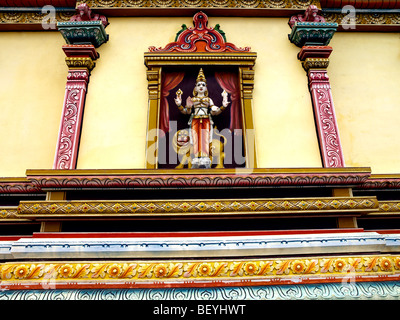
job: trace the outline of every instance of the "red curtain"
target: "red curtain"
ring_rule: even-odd
[[[233,72],[216,72],[215,77],[217,81],[222,88],[229,93],[231,97],[230,112],[230,125],[229,129],[234,133],[234,129],[242,129],[241,123],[241,119],[240,96],[238,79],[238,75]]]
[[[161,128],[160,136],[162,137],[170,130],[169,125],[169,106],[167,98],[169,96],[170,90],[174,89],[184,78],[184,72],[174,72],[170,73],[163,73],[162,81],[161,86],[161,90],[162,96],[160,104],[160,130]]]

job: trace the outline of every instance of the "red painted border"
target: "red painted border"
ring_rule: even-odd
[[[250,279],[232,280],[207,280],[201,281],[195,280],[191,280],[179,282],[173,280],[168,283],[164,281],[153,281],[145,283],[124,281],[119,283],[87,283],[81,282],[59,283],[52,283],[50,279],[41,283],[0,283],[0,290],[18,290],[41,289],[121,289],[159,288],[157,289],[178,288],[195,288],[218,287],[262,286],[277,285],[335,283],[341,282],[347,277],[328,275],[324,277],[319,276],[315,277],[301,277],[301,281],[295,282],[289,278]],[[351,281],[358,282],[373,282],[396,281],[400,280],[400,274],[393,275],[390,274],[386,275],[375,275],[367,276],[363,275],[351,277]]]
[[[380,234],[400,234],[400,229],[379,229],[377,230],[368,230],[368,232],[376,232]]]
[[[22,238],[32,238],[32,236],[28,235],[30,236],[21,236],[15,235],[17,236],[0,236],[0,241],[16,241]]]

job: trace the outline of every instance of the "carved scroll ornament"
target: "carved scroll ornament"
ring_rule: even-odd
[[[326,70],[316,69],[310,69],[308,74],[310,87],[316,120],[320,145],[324,167],[344,167],[344,160],[337,126],[328,74]]]
[[[200,11],[194,15],[193,19],[194,27],[187,28],[186,25],[182,25],[183,29],[179,32],[175,42],[168,43],[164,48],[149,47],[149,52],[212,52],[216,53],[223,52],[250,52],[250,47],[240,48],[236,47],[234,44],[226,42],[224,34],[222,30],[219,30],[219,24],[214,28],[208,26],[208,18],[206,14]]]

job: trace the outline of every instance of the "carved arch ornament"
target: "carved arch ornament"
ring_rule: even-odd
[[[226,41],[226,36],[218,24],[214,28],[208,26],[208,18],[206,14],[200,11],[193,16],[193,28],[182,25],[181,29],[177,34],[174,42],[169,43],[163,47],[149,46],[149,51],[144,54],[144,58],[147,72],[149,104],[146,149],[146,167],[150,169],[160,168],[158,162],[160,157],[159,146],[160,137],[164,134],[161,129],[160,122],[161,113],[160,106],[163,98],[162,89],[162,81],[164,72],[185,69],[198,70],[202,68],[208,70],[229,69],[237,79],[239,95],[237,99],[240,116],[240,133],[243,137],[243,152],[245,161],[244,166],[248,168],[256,168],[256,155],[252,109],[252,104],[254,81],[254,67],[257,54],[250,51],[249,47],[241,48]],[[174,96],[179,86],[169,92],[169,96]],[[168,108],[177,108],[175,104]],[[178,167],[182,167],[182,160]]]

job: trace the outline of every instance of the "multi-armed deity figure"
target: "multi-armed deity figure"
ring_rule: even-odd
[[[181,113],[191,115],[188,123],[191,129],[190,132],[190,142],[193,147],[193,151],[192,168],[211,168],[210,149],[210,142],[212,141],[213,123],[211,116],[219,115],[229,104],[227,91],[223,90],[222,94],[222,106],[220,107],[215,106],[213,101],[208,96],[207,82],[202,69],[200,69],[193,92],[193,97],[188,97],[186,101],[186,106],[182,107],[182,96],[183,92],[179,89],[176,93],[175,102]]]

